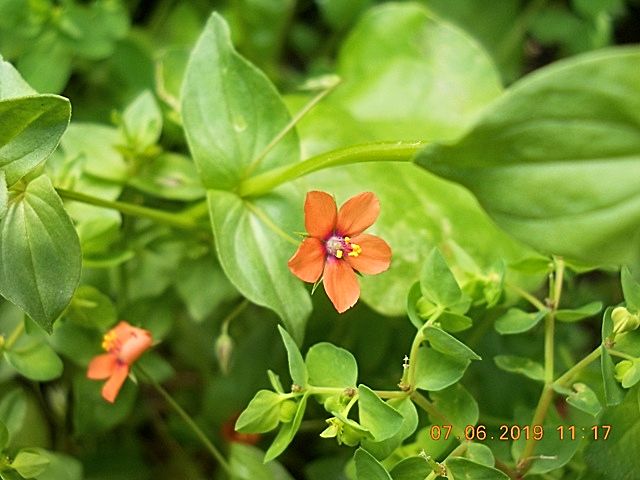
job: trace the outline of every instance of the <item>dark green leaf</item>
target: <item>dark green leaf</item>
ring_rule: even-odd
[[[331,387],[346,388],[351,387],[355,388],[357,380],[358,370],[356,361],[352,354],[348,351],[326,342],[322,342],[314,345],[308,350],[305,361],[308,372],[308,381],[311,385],[325,387]]]
[[[62,374],[63,368],[62,361],[45,340],[40,338],[23,335],[21,339],[11,350],[5,351],[5,356],[8,362],[22,375],[34,381],[48,381],[57,378]]]
[[[462,360],[481,360],[481,357],[477,355],[474,351],[451,335],[439,328],[434,326],[427,326],[423,328],[424,338],[428,341],[432,348],[442,353],[456,358]]]
[[[302,339],[306,320],[311,310],[311,302],[302,282],[293,275],[287,267],[287,262],[297,247],[297,241],[288,234],[301,228],[302,221],[299,217],[302,210],[302,200],[298,205],[290,198],[275,194],[250,201],[242,199],[234,194],[221,191],[209,191],[208,198],[217,253],[222,267],[230,280],[246,298],[254,303],[270,308],[280,315],[287,329],[299,343]]]
[[[304,395],[298,403],[296,412],[293,421],[282,424],[274,440],[265,454],[264,461],[266,463],[280,455],[292,441],[300,426],[305,412],[308,396]]]
[[[451,385],[459,380],[464,374],[471,360],[469,360],[444,354],[432,348],[426,347],[421,347],[418,351],[415,386],[418,388],[429,391],[436,391],[441,390]]]
[[[115,306],[110,298],[91,285],[81,285],[77,289],[66,312],[67,319],[87,328],[94,328],[103,331],[115,323],[117,319],[117,312]]]
[[[477,463],[490,467],[494,467],[495,463],[495,458],[491,449],[486,445],[480,443],[474,442],[470,442],[467,446],[465,456],[469,459]]]
[[[565,430],[564,438],[560,439],[559,433],[557,430],[559,422],[557,420],[554,424],[550,423],[544,425],[544,436],[538,441],[536,441],[535,454],[528,473],[532,475],[546,473],[559,469],[568,463],[576,453],[583,442],[582,441],[583,433],[585,437],[587,432],[583,431],[578,425],[576,429],[575,439],[571,439],[571,435],[567,431],[567,425],[564,426]],[[512,444],[512,455],[514,459],[519,459],[523,451],[526,440],[522,435],[520,439]]]
[[[485,209],[502,228],[543,252],[563,255],[588,262],[619,263],[637,256],[637,242],[628,240],[637,236],[640,214],[637,200],[640,173],[639,150],[640,98],[636,73],[640,68],[640,51],[636,48],[620,48],[594,52],[543,68],[516,84],[488,110],[471,132],[455,145],[429,145],[417,158],[418,164],[441,176],[463,184],[473,192]]]
[[[613,360],[606,347],[602,344],[601,349],[601,369],[603,380],[603,386],[605,395],[606,405],[611,406],[617,405],[621,403],[624,397],[624,391],[615,377],[615,365]]]
[[[400,429],[403,423],[403,416],[394,408],[379,397],[368,387],[362,384],[358,386],[358,407],[360,424],[373,435],[374,440],[379,441],[385,440],[396,434]]]
[[[406,458],[395,465],[390,472],[391,478],[394,480],[424,480],[432,471],[424,457],[419,456],[415,457]]]
[[[370,454],[366,450],[359,448],[355,453],[354,458],[355,460],[357,480],[392,480],[392,478],[383,466]]]
[[[231,443],[229,462],[232,472],[232,480],[291,480],[293,479],[278,461],[271,461],[265,464],[263,461],[264,453],[255,447],[238,443]]]
[[[565,322],[573,322],[594,316],[602,310],[603,304],[599,301],[595,301],[574,309],[561,309],[556,312],[556,319]]]
[[[4,449],[8,442],[9,438],[9,433],[6,426],[5,425],[1,420],[0,422],[0,451],[4,450]]]
[[[508,480],[509,478],[506,474],[496,469],[473,461],[462,457],[451,457],[446,461],[446,465],[448,473],[448,478],[453,478],[453,480]]]
[[[69,303],[79,280],[81,263],[81,255],[79,241],[75,230],[63,207],[62,203],[46,176],[42,176],[29,183],[24,191],[12,199],[6,215],[0,224],[0,254],[2,258],[0,269],[0,294],[22,309],[45,330],[51,332],[52,325]]]
[[[456,430],[463,431],[467,426],[476,424],[479,417],[479,411],[477,402],[469,392],[459,383],[439,391],[430,393],[430,397],[437,409]],[[440,418],[430,418],[433,424],[443,420]]]
[[[497,319],[494,326],[497,332],[503,335],[515,334],[525,332],[536,326],[546,315],[547,311],[540,311],[531,313],[515,308],[510,308],[507,313]]]
[[[288,124],[290,117],[275,88],[263,73],[235,52],[231,44],[228,27],[220,15],[214,13],[209,19],[203,32],[190,57],[182,89],[182,114],[185,131],[191,152],[200,172],[202,182],[206,188],[231,190],[247,175],[260,173],[278,166],[298,161],[300,156],[297,136],[292,129],[263,159],[259,158],[265,148],[281,131]]]
[[[541,364],[530,359],[522,357],[510,355],[498,355],[494,357],[494,361],[499,368],[509,372],[521,374],[533,380],[544,382],[544,369]]]

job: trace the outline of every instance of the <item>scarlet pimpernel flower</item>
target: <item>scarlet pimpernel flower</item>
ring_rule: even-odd
[[[363,192],[347,200],[338,211],[335,201],[330,194],[320,191],[307,192],[304,208],[305,218],[305,227],[308,235],[288,263],[290,271],[303,281],[315,283],[322,279],[325,291],[338,312],[342,313],[354,305],[358,300],[360,293],[356,272],[364,274],[378,274],[388,269],[391,258],[391,250],[387,243],[378,236],[362,233],[373,224],[379,215],[380,205],[377,196],[370,192]]]
[[[121,321],[118,325],[104,335],[102,347],[107,353],[99,355],[90,362],[87,373],[88,378],[97,380],[108,379],[102,389],[102,397],[113,404],[129,373],[131,365],[152,345],[152,337],[150,332],[144,329],[134,327],[125,321]]]

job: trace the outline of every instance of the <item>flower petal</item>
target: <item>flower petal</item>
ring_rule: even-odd
[[[351,256],[344,257],[353,269],[361,273],[368,274],[378,274],[388,269],[391,261],[391,250],[388,244],[382,239],[376,236],[368,234],[361,234],[351,238],[351,242],[361,247],[361,252],[357,257]]]
[[[129,365],[118,363],[115,368],[114,372],[102,388],[102,397],[110,403],[114,403],[115,400],[129,373]]]
[[[292,273],[305,282],[316,282],[320,277],[323,270],[326,252],[322,242],[316,238],[310,237],[304,240],[296,252],[287,263]]]
[[[355,273],[349,264],[345,261],[329,257],[325,265],[323,279],[324,288],[329,298],[338,312],[342,313],[353,306],[357,302],[360,292],[360,288]]]
[[[150,348],[153,342],[151,334],[149,331],[139,328],[131,326],[128,333],[128,337],[123,341],[120,352],[118,356],[119,360],[125,364],[130,365],[136,361],[148,348]]]
[[[321,191],[311,191],[307,193],[304,207],[305,219],[305,227],[310,236],[323,240],[332,235],[336,225],[337,213],[337,207],[335,201],[331,195]]]
[[[380,205],[377,196],[371,192],[364,192],[348,199],[341,207],[338,213],[336,228],[336,232],[343,236],[356,236],[372,225],[378,217],[380,210]]]
[[[99,355],[92,359],[88,367],[87,374],[87,378],[96,380],[108,378],[112,375],[116,366],[116,357],[112,354],[107,353]]]

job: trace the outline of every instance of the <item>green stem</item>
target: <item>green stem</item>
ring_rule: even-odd
[[[505,36],[497,52],[496,57],[499,63],[507,61],[514,49],[515,49],[526,33],[532,18],[546,5],[548,0],[535,0],[528,4],[524,11],[520,14],[509,31]]]
[[[286,165],[249,178],[242,182],[238,188],[237,193],[243,197],[258,196],[269,192],[279,185],[296,179],[300,177],[322,169],[343,165],[366,162],[388,161],[395,162],[410,162],[419,151],[426,145],[422,142],[382,142],[348,147],[321,154],[291,165]]]
[[[223,335],[228,334],[228,328],[230,323],[248,307],[249,303],[248,299],[244,299],[226,316],[222,322],[221,331]]]
[[[543,425],[547,412],[553,398],[554,392],[552,385],[545,384],[533,417],[531,424],[532,428],[537,425]],[[518,472],[523,474],[529,466],[536,444],[537,440],[530,440],[534,437],[530,437],[527,441],[519,459],[517,466]]]
[[[198,438],[206,448],[217,461],[226,473],[232,476],[232,471],[230,465],[222,454],[208,438],[195,422],[182,408],[164,388],[147,372],[140,366],[140,365],[136,365],[136,370],[141,373],[156,390],[175,411]]]
[[[504,285],[512,290],[521,297],[526,300],[530,303],[540,311],[544,311],[547,310],[546,305],[528,292],[517,285],[507,281]]]
[[[611,355],[633,361],[637,359],[631,355],[625,353],[618,350],[610,349],[608,349],[608,351]]]
[[[77,192],[60,188],[56,188],[57,193],[64,199],[76,201],[92,205],[116,210],[128,215],[146,218],[174,227],[187,230],[196,230],[204,228],[198,223],[193,219],[182,214],[175,214],[152,208],[146,207],[124,202],[107,200]]]
[[[590,353],[576,364],[559,377],[554,383],[554,384],[558,386],[563,387],[567,386],[573,379],[579,373],[590,364],[599,358],[600,358],[602,352],[601,347],[598,347]]]
[[[3,350],[10,350],[23,333],[25,329],[25,324],[24,320],[20,320],[12,332],[9,336],[4,344]]]
[[[326,394],[330,395],[343,394],[348,389],[337,387],[319,387],[311,385],[306,385],[305,390],[308,394],[315,395],[321,395]],[[374,393],[380,397],[388,399],[393,398],[404,398],[410,395],[408,392],[401,391],[381,390],[374,390]]]

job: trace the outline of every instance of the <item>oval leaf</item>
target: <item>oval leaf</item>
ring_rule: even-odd
[[[81,254],[78,236],[57,194],[46,176],[41,176],[28,184],[24,192],[11,199],[7,213],[0,224],[0,294],[22,309],[45,330],[51,332],[53,323],[69,303],[79,280],[81,264]]]
[[[359,448],[354,455],[356,470],[356,476],[357,480],[392,480],[392,478],[381,463],[380,463],[370,454],[366,450]]]
[[[501,334],[504,335],[514,334],[526,332],[534,327],[543,319],[547,312],[548,311],[540,311],[531,313],[515,308],[510,308],[504,315],[497,319],[494,326],[496,331]]]
[[[373,436],[375,441],[381,441],[391,437],[399,431],[403,423],[403,416],[398,411],[375,394],[371,389],[364,385],[359,385],[358,390],[359,397],[358,404],[360,424],[370,432]]]
[[[544,369],[542,365],[532,360],[522,357],[510,355],[498,355],[494,357],[494,361],[499,368],[508,372],[517,373],[521,374],[531,379],[538,381],[544,381]]]
[[[327,342],[322,342],[311,347],[307,353],[306,358],[306,364],[309,375],[309,383],[315,386],[347,388],[356,386],[358,371],[356,360],[350,352]]]

